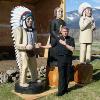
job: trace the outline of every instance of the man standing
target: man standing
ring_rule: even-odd
[[[45,46],[41,46],[39,47],[46,48],[51,48],[56,47],[57,64],[58,68],[59,77],[58,86],[58,91],[57,96],[61,96],[65,94],[66,93],[68,93],[68,88],[69,74],[68,75],[69,71],[70,70],[68,70],[72,63],[72,55],[75,48],[75,43],[73,38],[69,36],[68,37],[69,31],[69,29],[65,26],[64,25],[61,29],[61,33],[59,37],[59,41],[56,40],[55,42],[51,42],[51,43]]]
[[[80,35],[79,39],[80,45],[80,63],[89,63],[91,60],[91,48],[93,40],[93,34],[92,34],[95,28],[95,24],[92,14],[92,9],[91,5],[86,2],[85,2],[81,4],[79,8],[80,19],[79,23],[80,29]]]

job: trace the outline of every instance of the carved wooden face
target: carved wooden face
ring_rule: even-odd
[[[92,15],[92,9],[90,8],[86,8],[84,11],[84,12],[87,17],[91,17]]]
[[[58,8],[56,14],[57,12],[56,18],[58,19],[63,17],[63,9],[62,8]]]
[[[26,18],[26,23],[27,27],[32,27],[33,20],[32,16],[30,16]]]

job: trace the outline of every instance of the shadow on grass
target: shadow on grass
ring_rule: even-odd
[[[93,70],[93,80],[96,81],[100,80],[100,69],[97,69]]]
[[[91,59],[91,61],[93,61],[97,59],[99,59],[100,61],[100,56],[92,56]]]
[[[74,55],[73,58],[73,60],[79,59],[79,56]]]

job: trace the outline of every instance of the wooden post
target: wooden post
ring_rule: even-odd
[[[44,53],[44,57],[47,58],[48,58],[48,49],[45,49]],[[50,34],[48,38],[47,44],[49,44],[50,40]]]
[[[66,0],[61,0],[61,4],[60,7],[63,8],[63,18],[62,18],[64,21],[66,14]]]

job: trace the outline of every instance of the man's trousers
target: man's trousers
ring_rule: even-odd
[[[69,69],[68,71],[69,67],[67,63],[67,61],[68,57],[66,60],[66,56],[59,56],[58,61],[58,69],[59,77],[58,88],[58,92],[61,93],[68,90],[68,78],[69,74],[68,76]]]

